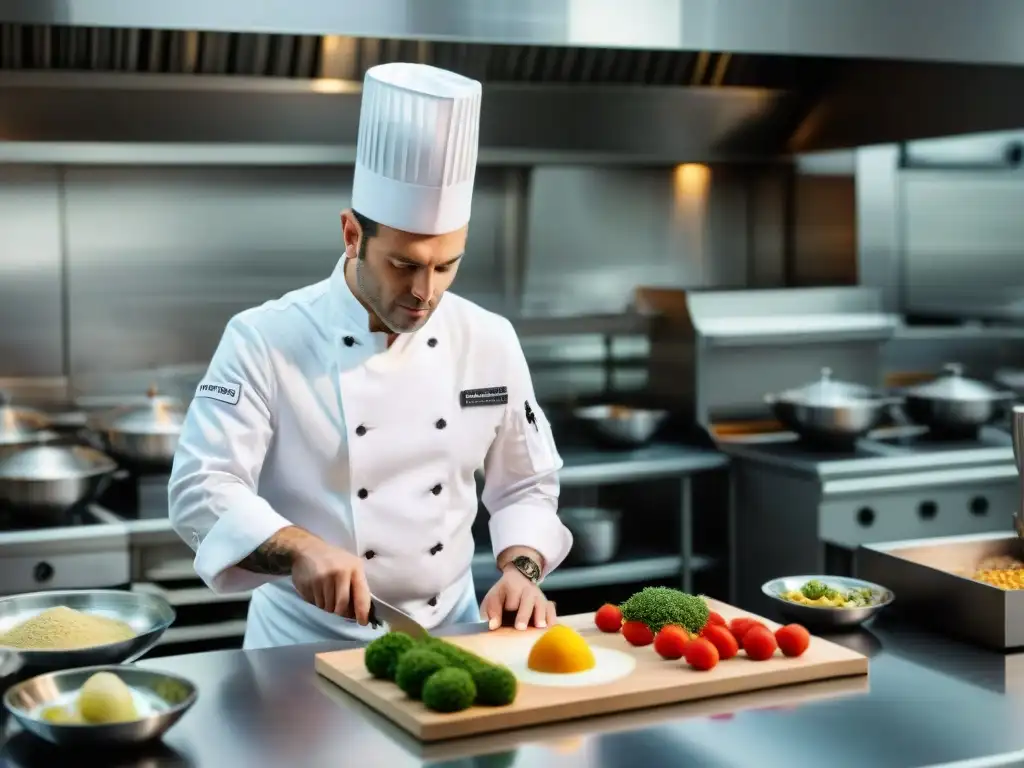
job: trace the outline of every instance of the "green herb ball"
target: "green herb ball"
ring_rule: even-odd
[[[420,699],[425,681],[434,673],[449,666],[449,662],[441,655],[427,649],[416,648],[402,655],[396,668],[395,680],[400,689],[412,699]]]
[[[434,672],[427,678],[422,688],[422,699],[425,706],[430,709],[438,712],[449,713],[465,710],[473,704],[477,694],[477,688],[471,675],[464,670],[454,667],[447,667]]]
[[[621,607],[624,620],[643,622],[654,634],[670,624],[683,626],[693,634],[698,634],[704,627],[709,617],[709,609],[704,598],[666,587],[647,587],[630,597]]]
[[[410,636],[402,632],[392,631],[377,638],[369,643],[364,654],[364,663],[370,674],[379,679],[394,680],[400,657],[413,647],[414,641]]]
[[[511,704],[515,699],[517,691],[517,680],[514,674],[508,668],[496,665],[473,669],[472,675],[477,691],[477,703],[487,706],[503,706]]]

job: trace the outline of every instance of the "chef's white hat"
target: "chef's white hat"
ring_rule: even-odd
[[[408,232],[431,235],[452,232],[468,224],[477,162],[481,83],[446,70],[420,64],[392,63],[371,67],[364,77],[351,208],[383,225]]]

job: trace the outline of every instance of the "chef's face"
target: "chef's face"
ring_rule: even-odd
[[[350,209],[341,214],[346,257],[354,261],[356,280],[361,299],[383,327],[378,329],[399,333],[415,331],[427,321],[454,279],[465,248],[468,226],[444,235],[417,235],[381,225],[371,226],[372,232],[366,233]]]

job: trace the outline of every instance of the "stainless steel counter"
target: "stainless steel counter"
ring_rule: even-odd
[[[883,616],[870,629],[838,639],[872,656],[870,676],[717,699],[433,745],[420,745],[319,677],[313,672],[313,654],[327,646],[302,646],[253,652],[227,651],[158,659],[142,664],[188,676],[200,686],[199,701],[156,749],[104,765],[297,766],[367,765],[393,767],[431,765],[548,768],[695,765],[703,766],[813,766],[881,768],[953,764],[1003,754],[1003,759],[969,763],[973,766],[1012,765],[1024,761],[1024,732],[1018,727],[1024,712],[1024,669],[1011,658],[931,635]],[[0,754],[12,766],[57,766],[64,763],[25,734],[13,734]]]

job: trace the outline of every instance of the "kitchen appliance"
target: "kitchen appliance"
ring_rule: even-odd
[[[904,392],[904,410],[913,421],[926,426],[935,433],[951,437],[960,436],[969,437],[975,434],[978,428],[995,420],[1016,397],[1014,392],[996,390],[984,383],[963,377],[962,365],[950,363],[944,366],[944,373],[932,381],[907,388]]]
[[[798,682],[868,675],[868,659],[861,654],[817,636],[800,658],[775,657],[756,663],[736,663],[726,671],[721,666],[709,673],[687,674],[685,669],[674,669],[648,647],[632,647],[618,634],[603,633],[595,627],[593,613],[561,617],[559,623],[579,631],[593,651],[596,663],[593,672],[615,666],[621,675],[597,685],[567,685],[564,675],[561,685],[520,685],[511,706],[474,706],[459,712],[441,715],[400,694],[394,682],[372,678],[365,666],[363,649],[316,654],[315,672],[357,698],[421,741],[427,742],[555,722],[776,687]],[[523,675],[530,648],[547,630],[503,628],[481,634],[448,638],[450,642]],[[746,614],[726,604],[709,599],[708,606],[728,620]],[[778,625],[753,615],[773,629]]]
[[[765,395],[765,401],[782,424],[811,442],[826,447],[847,447],[882,422],[890,408],[901,404],[902,400],[864,386],[833,380],[831,368],[822,368],[820,380],[801,388]]]
[[[117,468],[116,463],[103,453],[85,446],[39,445],[17,451],[0,460],[0,503],[27,514],[47,516],[59,516],[78,504],[91,500],[102,490]]]

